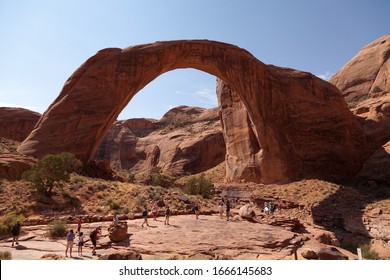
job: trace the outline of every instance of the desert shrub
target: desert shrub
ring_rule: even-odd
[[[61,220],[54,220],[48,224],[48,233],[50,237],[61,237],[65,236],[67,231],[67,227],[65,222]]]
[[[10,260],[12,259],[12,255],[11,252],[7,251],[0,251],[0,260]]]
[[[136,181],[136,177],[135,174],[131,173],[128,175],[128,182],[133,183]]]
[[[186,184],[184,190],[185,193],[193,195],[200,195],[204,198],[210,198],[213,192],[213,185],[211,181],[205,177],[204,173],[202,173],[198,176],[195,176],[189,179]]]
[[[379,256],[378,255],[375,251],[371,249],[370,245],[366,244],[365,244],[361,246],[362,254],[363,258],[367,260],[380,260]]]
[[[120,209],[120,205],[119,203],[115,201],[112,201],[108,204],[111,210],[116,210]]]
[[[141,195],[142,196],[137,196],[135,200],[135,203],[137,207],[141,208],[145,205],[147,201],[145,197]]]
[[[29,170],[23,173],[22,178],[32,183],[36,188],[38,192],[50,197],[52,194],[54,188],[58,187],[62,187],[64,182],[69,182],[71,173],[79,171],[81,167],[81,163],[73,154],[69,153],[63,153],[56,155],[46,155],[41,159]]]
[[[372,92],[375,93],[382,92],[382,90],[379,86],[375,86]]]
[[[11,233],[11,229],[14,224],[18,221],[19,221],[22,225],[25,220],[25,217],[21,214],[22,215],[13,214],[15,213],[10,213],[0,218],[0,235],[6,235]]]

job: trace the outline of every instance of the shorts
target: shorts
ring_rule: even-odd
[[[73,247],[73,241],[67,241],[67,246],[66,244],[67,248],[72,247]]]
[[[83,241],[79,241],[77,245],[78,246],[80,247],[84,245],[84,242]]]
[[[97,241],[93,239],[91,239],[91,241],[94,247],[96,247],[97,243]]]

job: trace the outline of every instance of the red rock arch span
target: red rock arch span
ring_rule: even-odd
[[[228,147],[227,164],[228,178],[232,180],[243,179],[265,183],[289,181],[301,177],[344,177],[356,173],[361,165],[365,145],[362,130],[347,107],[341,95],[335,87],[308,73],[266,65],[245,50],[230,44],[205,40],[183,40],[160,42],[130,47],[123,49],[113,48],[101,50],[79,67],[67,81],[59,95],[42,116],[35,128],[18,149],[19,153],[41,157],[46,154],[70,151],[86,163],[92,158],[99,144],[110,126],[135,94],[150,82],[163,73],[180,68],[194,68],[216,76],[227,84],[230,89],[229,93],[219,94],[224,125],[224,134]],[[234,108],[239,105],[243,113],[238,115]]]

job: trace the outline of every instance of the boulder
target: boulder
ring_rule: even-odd
[[[120,242],[124,240],[128,237],[128,232],[127,234],[128,227],[127,222],[119,222],[119,224],[115,226],[113,224],[109,226],[108,231],[109,235],[109,239],[113,242]]]
[[[253,219],[256,215],[255,210],[254,212],[254,207],[251,205],[248,204],[243,206],[239,209],[239,216],[246,219]]]
[[[342,253],[337,249],[334,247],[328,247],[326,248],[321,248],[317,251],[317,255],[319,260],[348,260],[348,256],[347,256]]]
[[[44,260],[65,260],[65,257],[61,255],[50,253],[46,254],[45,254],[39,259]]]
[[[318,259],[318,256],[316,251],[311,248],[303,248],[301,251],[301,255],[306,259]]]
[[[142,260],[142,257],[140,253],[132,251],[123,251],[121,252],[104,255],[99,256],[98,260]]]

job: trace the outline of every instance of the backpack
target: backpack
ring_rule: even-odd
[[[17,223],[13,225],[11,231],[13,234],[17,234],[18,233],[20,228],[20,224],[18,223]]]
[[[142,214],[143,217],[147,217],[148,215],[148,210],[144,210]]]
[[[91,231],[91,233],[89,235],[90,239],[95,239],[95,230]]]

